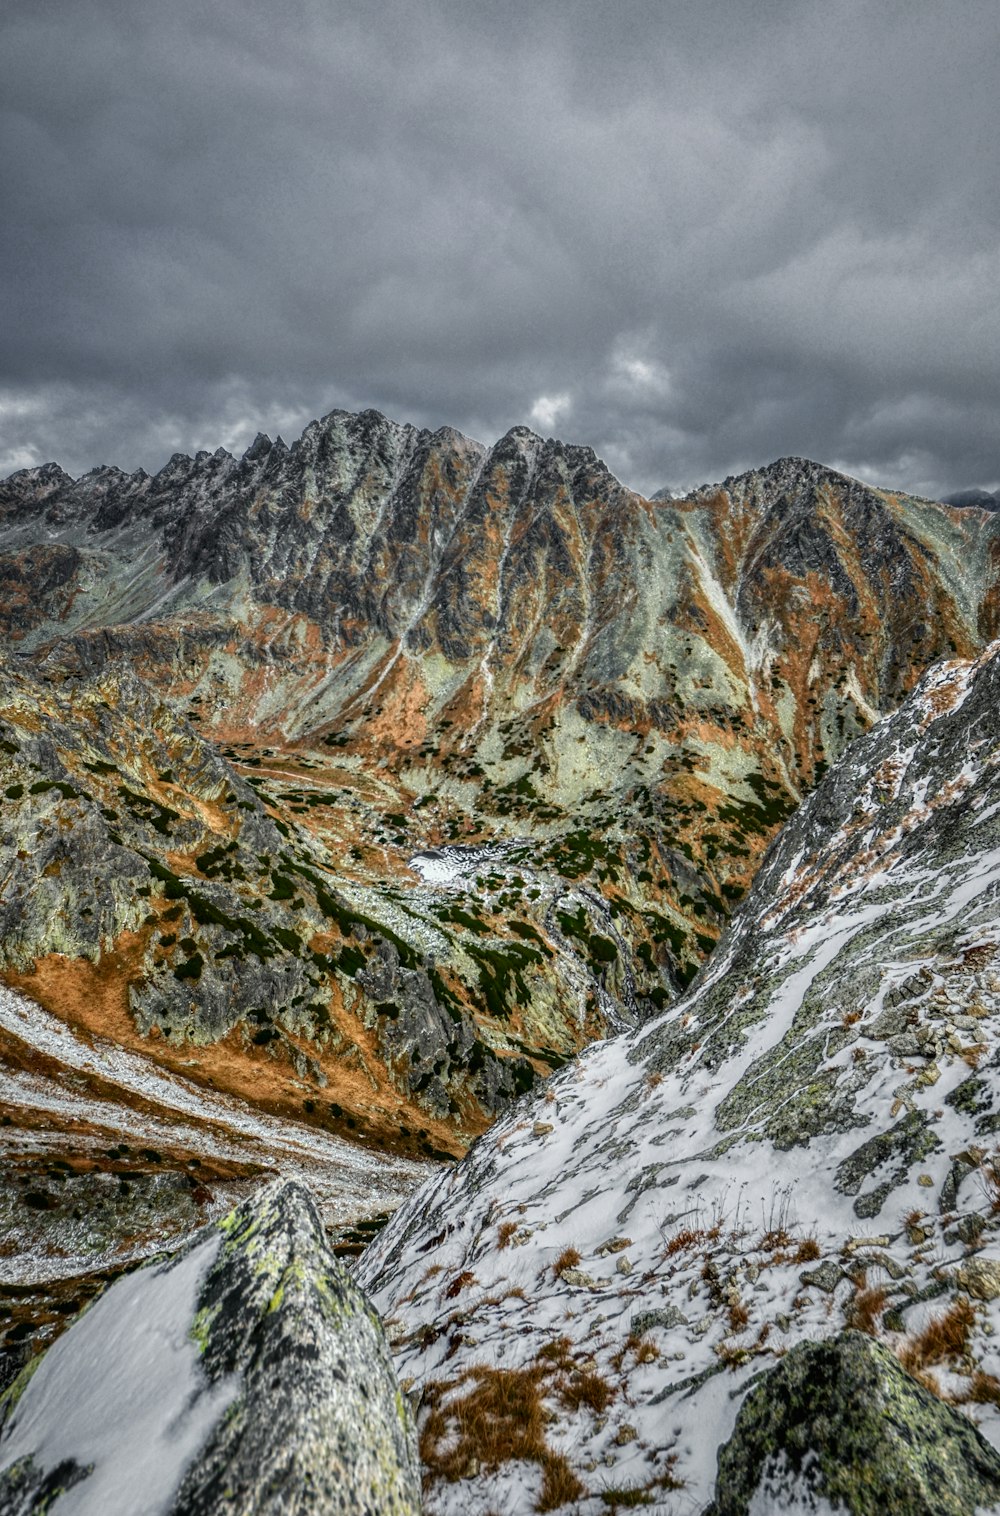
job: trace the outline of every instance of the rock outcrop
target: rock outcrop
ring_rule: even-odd
[[[857,740],[779,835],[710,965],[678,1003],[646,1029],[594,1047],[502,1118],[455,1169],[435,1177],[402,1208],[359,1261],[358,1275],[388,1322],[400,1372],[421,1397],[419,1424],[432,1512],[471,1515],[510,1503],[519,1509],[580,1511],[645,1503],[665,1512],[697,1508],[713,1495],[717,1456],[756,1381],[799,1346],[858,1330],[882,1344],[917,1383],[975,1420],[991,1446],[1000,1441],[1000,1154],[1000,733],[1000,645],[971,662],[953,661],[931,670],[900,709]],[[531,1443],[482,1438],[477,1412],[513,1400],[532,1410],[538,1432]],[[994,1463],[970,1452],[966,1488],[988,1487]]]
[[[720,1451],[715,1496],[704,1516],[750,1516],[751,1511],[800,1512],[839,1510],[854,1516],[961,1516],[1000,1505],[1000,1457],[966,1418],[914,1380],[891,1352],[861,1332],[849,1331],[822,1343],[800,1343],[750,1390],[741,1407],[732,1436]]]
[[[262,1516],[266,1513],[343,1513],[352,1516],[407,1516],[420,1510],[420,1483],[411,1413],[397,1384],[378,1317],[326,1246],[321,1224],[308,1194],[294,1183],[277,1184],[258,1193],[167,1261],[148,1265],[114,1284],[41,1359],[31,1364],[0,1401],[0,1512],[14,1516],[66,1506],[81,1513],[160,1512],[186,1516]]]

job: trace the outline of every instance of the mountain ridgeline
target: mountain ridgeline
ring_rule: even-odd
[[[290,446],[260,436],[240,460],[223,451],[175,457],[155,476],[102,467],[74,481],[55,465],[21,471],[0,484],[0,620],[10,649],[0,685],[4,820],[0,861],[8,876],[0,972],[55,1016],[297,1119],[420,1154],[455,1153],[508,1101],[597,1037],[663,1009],[691,980],[751,882],[768,841],[828,766],[938,658],[975,655],[1000,624],[1000,514],[941,505],[870,487],[802,459],[787,459],[680,499],[648,501],[619,485],[594,453],[514,429],[489,449],[451,430],[421,431],[375,414],[331,413]]]

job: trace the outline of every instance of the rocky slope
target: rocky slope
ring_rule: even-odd
[[[551,876],[590,882],[615,904],[628,959],[611,990],[642,1008],[690,977],[749,881],[765,840],[850,739],[895,704],[934,658],[970,654],[997,632],[1000,521],[988,512],[953,509],[870,488],[805,460],[787,459],[682,500],[644,501],[618,484],[589,449],[563,446],[517,427],[489,450],[452,431],[421,432],[376,415],[336,413],[310,426],[292,448],[260,438],[239,461],[222,452],[175,458],[155,478],[102,469],[73,482],[53,465],[13,475],[0,490],[0,609],[11,645],[39,655],[58,640],[59,658],[92,673],[122,654],[207,736],[231,743],[236,764],[292,754],[376,781],[375,793],[359,784],[353,863],[407,880],[406,857],[418,848],[469,837],[530,838],[536,860]],[[279,791],[306,816],[318,788],[295,762]],[[602,983],[608,962],[587,951],[590,927],[580,927],[581,956]]]
[[[387,1320],[403,1381],[422,1401],[418,1418],[431,1512],[562,1510],[589,1514],[643,1504],[662,1513],[697,1510],[715,1494],[718,1510],[874,1508],[831,1482],[818,1405],[812,1442],[773,1432],[782,1458],[748,1477],[737,1453],[721,1454],[749,1390],[798,1346],[860,1331],[883,1345],[924,1388],[977,1423],[987,1443],[1000,1444],[1000,1153],[1000,734],[1000,644],[975,659],[935,667],[898,711],[858,739],[780,834],[711,963],[682,1000],[647,1028],[595,1046],[499,1120],[459,1165],[427,1182],[362,1256],[357,1275]],[[917,1478],[897,1510],[994,1509],[998,1460],[977,1434],[950,1467],[947,1503]],[[899,1398],[875,1360],[869,1370],[855,1357],[853,1375],[874,1374],[917,1445],[928,1425],[927,1397]],[[756,1426],[779,1427],[780,1384],[754,1402]],[[866,1398],[859,1389],[848,1417],[856,1437]]]
[[[5,1174],[0,1199],[17,1244],[0,1265],[0,1322],[28,1331],[45,1267],[72,1282],[43,1305],[51,1326],[92,1287],[80,1274],[115,1267],[157,1233],[219,1211],[260,1171],[288,1161],[315,1185],[328,1222],[376,1221],[434,1159],[459,1154],[507,1102],[599,1038],[656,1014],[689,982],[752,879],[768,840],[827,766],[941,654],[972,654],[997,631],[1000,516],[876,491],[804,460],[788,459],[685,498],[646,502],[617,483],[593,454],[515,429],[489,450],[452,431],[420,432],[370,412],[314,422],[291,448],[260,437],[246,455],[177,456],[155,477],[103,468],[74,481],[52,464],[0,483],[0,619],[8,649],[0,674],[0,979],[24,999],[0,998]],[[385,1156],[381,1179],[341,1139]],[[59,1241],[64,1218],[75,1218],[72,1247]]]
[[[290,1511],[408,1516],[422,1508],[411,1412],[398,1387],[379,1319],[326,1246],[321,1222],[307,1194],[294,1183],[274,1184],[189,1241],[177,1255],[120,1280],[0,1397],[0,1510],[7,1516],[70,1508],[84,1516],[143,1511],[188,1516],[257,1516]]]
[[[422,1091],[424,1109],[474,1132],[514,1079],[527,1080],[605,1029],[618,1006],[634,1017],[663,1005],[688,981],[750,881],[765,843],[824,768],[938,656],[971,654],[997,631],[1000,519],[875,490],[803,460],[788,459],[682,500],[644,501],[621,487],[589,449],[562,446],[517,427],[490,450],[452,431],[420,432],[375,414],[334,414],[310,426],[292,448],[260,437],[240,461],[223,452],[175,458],[155,478],[103,468],[73,482],[54,465],[17,473],[0,486],[0,612],[10,645],[29,655],[52,683],[104,680],[123,658],[244,777],[266,789],[271,816],[314,837],[398,937],[413,906],[426,920],[410,933],[413,951],[451,959],[459,1007],[523,1023],[495,1049],[507,1057],[524,1048],[533,1067],[482,1078],[471,1103],[446,1051]],[[470,840],[520,844],[514,868],[499,868],[464,900],[414,891],[413,853]],[[212,1032],[218,1015],[197,994],[199,1027]],[[455,1009],[432,979],[434,1016]]]

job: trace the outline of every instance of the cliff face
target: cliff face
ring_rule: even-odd
[[[661,1009],[692,976],[751,880],[768,839],[828,765],[939,656],[973,653],[997,628],[1000,517],[876,491],[804,460],[788,459],[680,500],[646,501],[619,486],[591,451],[545,441],[518,427],[489,450],[452,431],[420,432],[370,412],[316,421],[291,448],[260,437],[239,461],[222,451],[175,458],[155,477],[102,468],[74,482],[54,465],[15,474],[0,487],[0,616],[13,656],[0,691],[8,732],[3,961],[7,978],[62,1014],[86,979],[114,958],[124,1013],[155,1050],[236,1039],[281,1065],[282,1089],[354,1067],[331,1101],[300,1094],[308,1113],[441,1152],[483,1125],[507,1099],[599,1035]]]
[[[900,1510],[959,1510],[995,1500],[998,1459],[922,1391],[967,1409],[991,1443],[1000,1444],[1000,1277],[996,1137],[1000,1121],[1000,738],[1000,645],[973,662],[951,661],[931,671],[899,710],[858,740],[784,828],[707,969],[679,1002],[647,1028],[597,1046],[500,1119],[459,1166],[430,1180],[360,1259],[359,1276],[388,1322],[400,1372],[421,1396],[420,1427],[431,1511],[472,1513],[500,1508],[588,1511],[597,1500],[699,1510],[714,1492],[717,1510],[809,1509],[835,1500],[857,1513],[873,1510],[865,1381],[887,1407],[909,1452]],[[809,1379],[797,1409],[768,1370],[825,1356],[798,1345],[832,1339],[830,1379]],[[912,1378],[855,1344],[857,1332],[880,1341]],[[509,1405],[531,1408],[535,1434],[519,1437]],[[747,1392],[753,1392],[730,1450],[725,1447]]]

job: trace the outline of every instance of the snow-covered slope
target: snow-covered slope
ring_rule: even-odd
[[[456,1168],[427,1181],[361,1259],[357,1275],[387,1319],[400,1373],[422,1396],[419,1420],[432,1512],[602,1511],[631,1504],[674,1513],[698,1511],[713,1494],[717,1449],[730,1435],[747,1387],[795,1344],[858,1326],[882,1339],[923,1382],[968,1409],[993,1443],[1000,1441],[1000,1159],[994,1159],[1000,1110],[1000,643],[974,661],[938,665],[900,710],[860,738],[781,834],[710,966],[681,1002],[645,1031],[592,1046],[540,1094],[513,1107]]]

